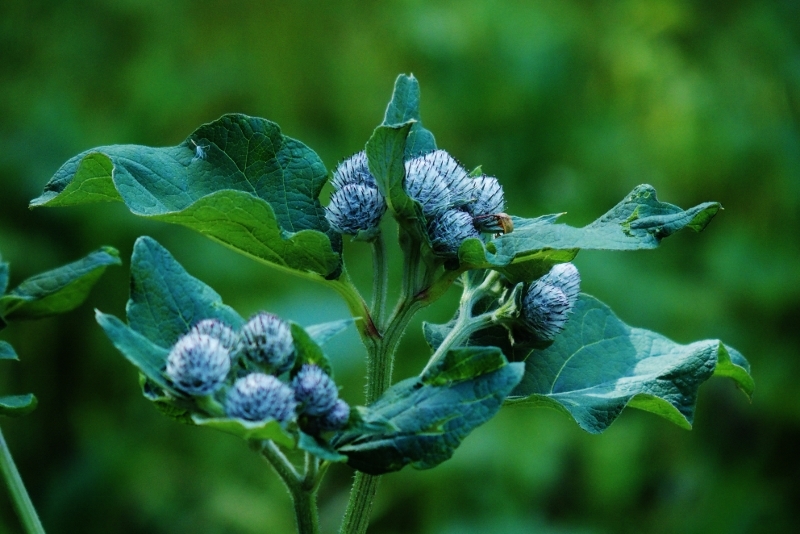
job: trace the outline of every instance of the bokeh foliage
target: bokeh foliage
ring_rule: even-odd
[[[0,5],[0,248],[12,267],[11,284],[105,244],[116,246],[126,259],[138,234],[152,235],[243,315],[265,308],[306,325],[340,318],[347,310],[332,292],[297,282],[183,229],[133,218],[118,204],[28,212],[27,205],[62,162],[90,147],[114,143],[174,146],[196,127],[231,111],[274,119],[286,133],[316,150],[328,168],[362,148],[382,116],[396,74],[413,72],[422,86],[422,115],[440,147],[503,181],[511,213],[527,217],[567,210],[562,220],[576,227],[593,221],[639,183],[652,183],[663,198],[682,206],[717,200],[726,208],[703,234],[675,235],[657,251],[622,253],[582,251],[576,259],[586,291],[605,301],[628,324],[658,331],[679,342],[719,337],[749,357],[757,385],[752,406],[721,379],[701,388],[694,430],[689,433],[650,415],[628,411],[602,436],[589,436],[557,411],[508,409],[470,436],[450,461],[429,472],[406,470],[384,477],[374,517],[374,532],[720,532],[787,531],[800,521],[800,464],[794,451],[800,444],[800,329],[800,250],[800,6],[797,2],[640,0],[597,2],[562,1],[354,2],[69,1],[59,2],[10,0]],[[0,389],[35,392],[40,407],[24,420],[3,422],[13,451],[48,532],[291,532],[294,523],[288,497],[264,463],[232,437],[167,421],[141,399],[134,370],[115,351],[92,319],[91,306],[122,316],[128,289],[127,269],[115,269],[100,281],[88,304],[68,315],[3,331],[24,363],[3,368]],[[363,366],[353,332],[329,345],[344,399],[361,403]],[[332,531],[343,509],[351,471],[336,465],[321,491],[322,519]],[[426,346],[418,330],[403,340],[396,378],[416,373],[425,361]],[[368,289],[369,257],[363,245],[344,243],[352,273]],[[0,530],[19,530],[8,501],[0,498]],[[421,315],[439,323],[449,316],[452,297]]]

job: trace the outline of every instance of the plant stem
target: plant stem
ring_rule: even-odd
[[[385,313],[385,305],[387,296],[388,284],[388,268],[386,262],[386,248],[382,233],[379,233],[371,242],[374,272],[371,311],[374,323],[379,331],[384,327]]]
[[[305,458],[305,473],[301,476],[296,469],[274,442],[268,440],[263,442],[261,452],[282,480],[290,493],[294,504],[298,534],[318,534],[319,530],[318,512],[316,502],[317,478],[316,460],[306,453]]]
[[[0,432],[0,468],[5,479],[13,500],[14,505],[25,529],[28,534],[44,534],[44,530],[14,462],[9,449],[1,431]]]
[[[365,533],[369,524],[371,510],[381,477],[370,475],[360,472],[355,473],[353,486],[351,490],[351,496],[339,534],[361,534]]]

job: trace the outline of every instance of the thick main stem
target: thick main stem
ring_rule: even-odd
[[[26,532],[30,534],[44,534],[44,530],[14,462],[9,449],[1,431],[0,432],[0,468],[8,486],[15,507],[18,513]]]

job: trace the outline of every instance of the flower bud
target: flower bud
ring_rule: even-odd
[[[319,366],[311,364],[304,364],[291,383],[297,401],[302,405],[301,409],[303,413],[316,416],[327,413],[335,406],[338,396],[338,391],[334,381]]]
[[[387,207],[385,200],[376,187],[358,183],[353,183],[345,185],[331,195],[330,202],[325,211],[326,218],[332,227],[338,232],[350,235],[354,235],[361,231],[367,231],[375,229],[378,225]]]
[[[487,176],[482,176],[472,179],[474,201],[466,205],[464,209],[474,216],[482,216],[503,213],[505,209],[504,193],[502,187],[496,178]]]
[[[571,263],[562,263],[554,266],[547,274],[540,278],[538,282],[548,284],[556,287],[562,290],[566,296],[570,305],[570,309],[574,306],[580,291],[580,276],[576,267]]]
[[[540,280],[530,286],[523,299],[522,313],[521,317],[525,326],[540,339],[544,341],[551,341],[563,330],[568,318],[568,313],[571,308],[568,298],[562,290],[554,286],[544,283]]]
[[[230,352],[235,351],[238,341],[238,336],[236,332],[223,322],[219,320],[211,318],[202,320],[194,325],[190,331],[199,334],[204,334],[216,339]]]
[[[243,419],[249,421],[262,421],[272,418],[282,423],[286,423],[294,419],[297,405],[292,389],[275,377],[261,373],[252,373],[237,380],[229,391],[227,396],[225,408],[228,416]]]
[[[200,396],[209,395],[221,387],[230,369],[230,359],[229,352],[218,339],[207,335],[194,332],[190,332],[179,339],[171,350],[167,358],[166,373],[177,389],[191,395]]]
[[[367,157],[365,151],[361,151],[339,164],[334,172],[332,183],[336,189],[340,189],[349,184],[359,184],[366,185],[377,188],[376,180],[369,170]]]
[[[442,154],[451,160],[457,166],[454,160],[444,151],[436,151],[410,160],[405,162],[405,174],[404,187],[408,195],[422,205],[424,215],[431,216],[442,212],[450,207],[452,200],[446,177],[444,173],[449,168],[447,159],[441,156]]]
[[[321,431],[332,431],[339,430],[345,426],[348,422],[350,414],[350,408],[348,404],[341,399],[338,399],[331,410],[326,413],[320,418],[318,424]]]
[[[240,330],[238,349],[239,353],[255,363],[265,366],[269,371],[280,374],[290,369],[294,363],[295,357],[294,344],[289,325],[276,315],[264,312],[260,312],[252,317]]]
[[[430,238],[434,252],[444,256],[457,256],[459,248],[465,239],[473,237],[479,237],[480,235],[474,226],[472,217],[466,212],[456,209],[451,209],[435,217],[428,226],[428,234]]]

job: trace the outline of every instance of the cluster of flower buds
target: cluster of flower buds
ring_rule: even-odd
[[[576,267],[571,263],[563,263],[556,265],[545,275],[529,286],[523,298],[522,313],[523,324],[542,341],[551,341],[562,331],[575,304],[580,290],[580,276]]]
[[[254,316],[237,332],[217,319],[205,319],[194,325],[191,330],[177,341],[168,355],[165,373],[177,390],[189,396],[200,397],[214,396],[222,401],[227,416],[255,422],[274,419],[284,425],[298,420],[302,429],[314,433],[344,428],[349,418],[351,408],[338,397],[338,390],[333,380],[321,367],[311,364],[302,365],[299,370],[295,369],[297,355],[289,324],[275,315],[262,312]]]
[[[326,211],[326,217],[329,223],[337,232],[354,236],[360,232],[369,232],[375,230],[378,226],[387,206],[384,198],[378,189],[376,180],[369,170],[365,151],[361,151],[340,164],[335,171],[332,182],[335,188]]]
[[[503,213],[505,204],[503,190],[496,178],[487,176],[471,177],[465,169],[444,150],[438,150],[409,160],[405,164],[405,192],[420,204],[427,223],[427,229],[434,252],[444,257],[454,257],[465,239],[479,237],[480,232],[507,232],[511,230],[511,219]]]

